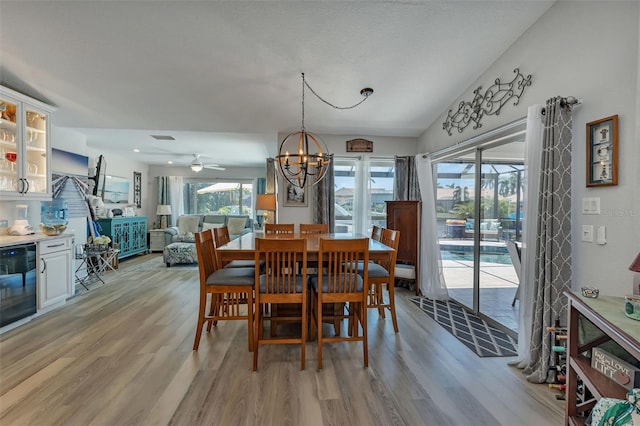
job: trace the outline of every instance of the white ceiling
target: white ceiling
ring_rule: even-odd
[[[153,1],[86,0],[82,1],[0,1],[0,83],[56,106],[53,124],[74,129],[86,135],[88,147],[124,150],[141,149],[138,160],[159,165],[171,158],[188,164],[195,152],[222,166],[263,166],[265,157],[276,153],[278,132],[291,132],[300,128],[301,100],[301,71],[320,96],[337,105],[351,105],[361,100],[360,89],[371,86],[376,92],[360,107],[343,111],[331,108],[306,91],[305,128],[316,133],[383,136],[420,136],[512,43],[552,5],[552,1]],[[177,141],[155,141],[149,134],[171,134]]]

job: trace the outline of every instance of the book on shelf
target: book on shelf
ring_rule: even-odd
[[[592,349],[591,366],[593,368],[627,389],[636,387],[640,387],[640,368],[634,366],[624,361],[601,348],[596,347]]]

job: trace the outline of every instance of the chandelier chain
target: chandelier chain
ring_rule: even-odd
[[[341,107],[342,106],[337,106],[329,102],[316,93],[314,89],[308,83],[305,78],[304,73],[302,73],[303,85],[303,101],[304,99],[304,86],[308,87],[313,94],[320,100],[326,104],[334,108],[334,109],[343,110],[352,109],[358,106],[368,99],[368,94],[360,101],[353,105],[349,106]],[[304,107],[303,109],[303,121],[304,119]]]

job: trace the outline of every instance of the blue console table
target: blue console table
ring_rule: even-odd
[[[102,234],[109,236],[113,243],[118,243],[120,252],[118,258],[121,259],[140,253],[147,253],[147,217],[138,216],[134,217],[116,217],[109,219],[99,219],[98,222],[102,228]]]

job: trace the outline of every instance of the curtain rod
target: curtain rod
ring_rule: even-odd
[[[505,137],[510,137],[516,134],[524,133],[526,130],[519,130],[520,128],[525,129],[526,121],[526,117],[524,117],[519,119],[483,133],[466,140],[459,142],[455,144],[430,153],[423,154],[423,158],[427,158],[427,155],[431,154],[432,158],[439,158],[451,152],[474,147],[478,142],[501,140]]]
[[[569,105],[578,105],[582,103],[583,99],[579,98],[576,98],[572,96],[568,96],[570,97],[562,97],[560,103],[562,107]],[[541,110],[541,114],[545,116],[545,108],[544,106]]]

